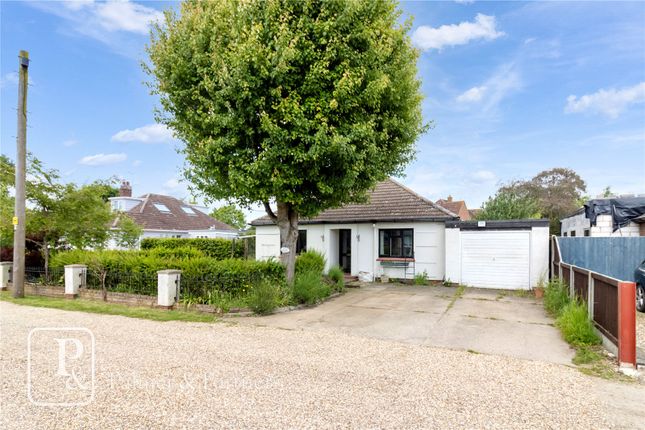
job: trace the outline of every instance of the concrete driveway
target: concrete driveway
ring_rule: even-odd
[[[353,335],[462,350],[570,365],[575,352],[562,339],[551,318],[546,315],[541,303],[533,298],[515,297],[512,293],[493,290],[466,289],[460,298],[456,288],[444,287],[403,286],[388,284],[375,284],[359,289],[349,289],[347,293],[316,307],[262,317],[243,319],[239,320],[249,324],[299,330],[331,329]]]

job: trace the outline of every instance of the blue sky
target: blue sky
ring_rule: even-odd
[[[469,207],[477,207],[504,181],[531,177],[543,169],[559,166],[575,169],[588,183],[588,194],[595,195],[606,186],[619,193],[645,193],[645,2],[544,2],[538,3],[449,1],[445,2],[401,2],[404,14],[415,17],[411,37],[420,50],[419,71],[423,84],[425,119],[434,121],[434,128],[418,140],[418,159],[408,167],[402,182],[432,200],[449,195],[466,200]],[[58,169],[66,180],[82,183],[115,175],[132,181],[135,194],[155,192],[187,197],[186,185],[180,181],[183,157],[175,151],[179,145],[163,127],[154,125],[153,110],[157,103],[144,84],[147,79],[140,66],[148,38],[148,25],[163,9],[177,6],[172,2],[1,2],[0,100],[2,153],[15,157],[17,51],[25,48],[31,56],[30,74],[28,148],[49,167]]]

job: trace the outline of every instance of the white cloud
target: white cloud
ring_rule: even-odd
[[[514,92],[522,88],[522,80],[517,66],[513,63],[507,63],[499,67],[482,85],[471,88],[463,93],[456,97],[456,101],[462,103],[482,103],[482,111],[489,111],[497,107],[501,101]]]
[[[125,161],[127,159],[127,155],[124,153],[114,153],[108,154],[98,153],[100,154],[90,155],[86,156],[79,160],[79,164],[90,166],[99,166],[115,164]]]
[[[479,170],[471,173],[470,178],[472,182],[479,184],[492,182],[496,180],[496,175],[492,172],[488,170]]]
[[[74,139],[68,139],[63,142],[63,144],[65,147],[69,147],[74,146],[78,144],[78,141]]]
[[[9,72],[0,77],[0,88],[3,88],[9,85],[16,85],[18,82],[18,74],[15,72]]]
[[[497,30],[497,25],[495,17],[481,14],[477,14],[474,22],[462,22],[458,24],[444,25],[437,28],[426,26],[421,26],[415,30],[412,36],[412,40],[417,46],[423,50],[435,49],[440,50],[446,46],[462,45],[478,39],[491,40],[495,39],[504,35],[505,33]]]
[[[63,23],[60,28],[61,33],[71,34],[75,33],[95,39],[110,47],[119,54],[134,58],[139,59],[141,54],[141,48],[140,39],[132,36],[146,37],[152,23],[163,21],[163,13],[153,8],[127,0],[111,0],[106,2],[84,1],[48,2],[44,1],[32,2],[26,2],[30,6],[63,19]]]
[[[477,87],[474,87],[466,91],[460,95],[456,98],[457,102],[464,103],[481,101],[487,89],[487,86],[481,86]]]
[[[141,165],[142,163],[142,161],[140,160],[135,160],[132,162],[132,166],[135,167],[137,167]]]
[[[645,81],[639,84],[618,90],[614,89],[601,89],[595,93],[584,95],[580,97],[573,95],[567,96],[567,104],[565,108],[565,113],[578,113],[588,111],[601,113],[611,118],[616,118],[630,105],[645,102]]]
[[[173,190],[179,187],[180,186],[180,182],[177,177],[172,177],[174,178],[171,178],[164,183],[164,188],[171,190]]]
[[[109,32],[121,31],[141,34],[146,35],[152,22],[163,20],[163,13],[155,9],[132,2],[128,0],[115,0],[104,2],[96,2],[89,0],[63,2],[64,7],[74,14],[69,14],[64,11],[59,9],[56,13],[61,16],[79,22],[90,22]]]
[[[113,135],[111,141],[124,142],[159,143],[163,143],[170,142],[173,138],[172,131],[162,124],[150,124],[138,128],[122,130]]]

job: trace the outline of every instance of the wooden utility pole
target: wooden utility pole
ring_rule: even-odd
[[[18,98],[17,121],[17,144],[15,174],[15,202],[14,233],[13,270],[12,284],[13,288],[13,297],[20,298],[24,296],[25,261],[26,219],[25,210],[26,192],[25,188],[26,180],[26,132],[27,110],[27,99],[28,77],[29,55],[27,51],[21,50],[19,54],[19,79]]]

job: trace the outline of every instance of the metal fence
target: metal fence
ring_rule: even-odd
[[[39,285],[62,286],[64,285],[64,268],[52,268],[46,269],[43,267],[25,267],[25,282],[29,284]]]
[[[634,273],[636,269],[645,258],[645,237],[557,237],[561,254],[561,258],[564,262],[618,279],[626,281],[634,281]]]
[[[244,295],[250,290],[252,286],[262,280],[262,275],[258,273],[246,273],[242,274],[211,275],[206,274],[196,275],[182,275],[180,279],[180,298],[189,298],[196,302],[206,302],[214,293],[232,295]],[[84,288],[100,291],[104,288],[109,292],[113,292],[153,296],[158,295],[158,277],[157,273],[140,272],[99,271],[88,269],[86,273]],[[28,267],[25,272],[25,279],[27,283],[35,285],[64,286],[64,268],[56,268]]]

